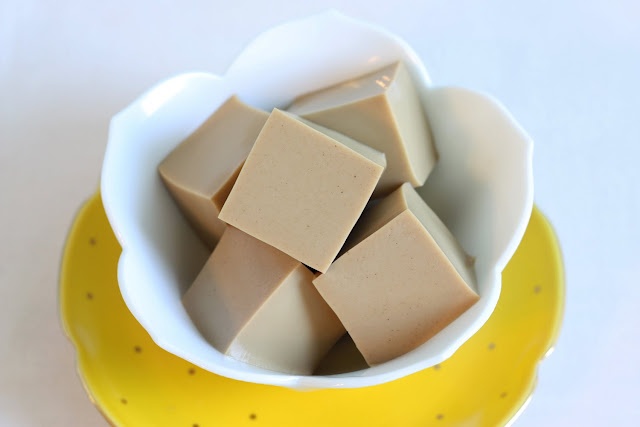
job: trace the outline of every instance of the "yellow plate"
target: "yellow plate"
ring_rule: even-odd
[[[503,290],[494,313],[485,325],[449,359],[440,365],[387,384],[361,389],[302,392],[230,380],[199,369],[159,348],[151,339],[126,308],[118,290],[116,268],[121,250],[106,218],[99,195],[95,195],[80,211],[70,232],[63,259],[60,283],[60,308],[64,328],[77,350],[78,370],[90,397],[110,423],[120,426],[151,426],[191,427],[259,425],[264,426],[417,426],[436,425],[493,426],[506,424],[523,407],[534,387],[537,365],[552,346],[560,327],[564,302],[564,286],[561,256],[552,228],[541,213],[535,208],[521,244],[503,274]]]

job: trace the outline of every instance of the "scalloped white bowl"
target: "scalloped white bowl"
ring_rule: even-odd
[[[533,206],[532,141],[504,108],[489,96],[458,88],[432,87],[425,69],[411,48],[398,38],[380,29],[345,17],[335,12],[329,12],[276,27],[262,34],[249,44],[222,77],[204,73],[183,74],[162,82],[144,94],[112,119],[101,179],[102,198],[109,221],[123,249],[118,266],[118,281],[123,298],[131,312],[160,347],[208,371],[239,380],[303,389],[363,387],[390,381],[434,365],[448,358],[486,322],[497,303],[501,286],[501,273],[523,236]],[[381,365],[349,373],[321,376],[300,376],[277,373],[242,363],[221,354],[200,335],[181,303],[181,297],[209,255],[176,207],[157,175],[157,165],[176,145],[199,126],[226,98],[235,93],[246,102],[264,109],[286,106],[298,95],[371,71],[396,60],[404,60],[417,83],[440,157],[437,166],[419,192],[449,227],[467,252],[475,256],[480,299],[474,306],[428,342],[408,354]]]

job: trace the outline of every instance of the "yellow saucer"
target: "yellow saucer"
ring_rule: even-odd
[[[486,324],[448,360],[440,365],[387,384],[362,389],[330,390],[303,392],[230,380],[199,369],[157,347],[127,309],[118,290],[116,271],[120,248],[106,218],[99,195],[95,195],[80,211],[70,232],[63,259],[60,281],[60,308],[64,328],[77,350],[78,370],[89,395],[110,423],[120,426],[163,426],[180,427],[237,426],[419,426],[436,425],[493,426],[506,424],[528,400],[535,383],[536,367],[551,347],[560,328],[564,302],[564,286],[561,256],[552,228],[541,213],[535,208],[521,244],[503,274],[503,290],[494,313]]]

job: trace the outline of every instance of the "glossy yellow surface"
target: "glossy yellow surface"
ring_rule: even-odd
[[[108,224],[100,199],[97,194],[80,211],[70,233],[64,255],[60,283],[60,309],[65,330],[77,349],[78,370],[86,389],[98,408],[112,424],[120,426],[163,426],[180,427],[237,426],[461,426],[493,426],[506,424],[525,403],[534,388],[537,365],[553,344],[560,328],[564,302],[564,288],[561,256],[553,231],[543,215],[535,208],[522,243],[503,274],[503,290],[495,312],[481,330],[448,360],[440,365],[387,384],[361,389],[300,392],[276,387],[250,384],[224,378],[201,370],[157,347],[127,309],[118,291],[116,269],[120,248]]]

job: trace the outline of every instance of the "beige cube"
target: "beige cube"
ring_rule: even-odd
[[[347,244],[347,251],[335,261],[325,274],[319,276],[312,282],[340,319],[369,365],[380,364],[413,350],[435,335],[475,303],[479,298],[475,291],[475,277],[472,258],[468,257],[447,228],[407,182],[378,204],[366,210]]]
[[[268,117],[268,113],[248,106],[234,96],[222,105],[192,134],[168,155],[159,166],[159,173],[165,185],[185,216],[210,248],[214,247],[225,229],[225,224],[217,217],[238,175],[243,163]]]
[[[302,120],[290,114],[274,109],[257,139],[219,216],[220,219],[273,246],[316,270],[324,272],[335,258],[366,205],[386,165],[384,154],[335,132]]]
[[[436,163],[437,156],[426,117],[418,94],[407,69],[400,61],[364,76],[302,96],[295,100],[288,110],[318,124],[339,132],[386,154],[387,167],[374,193],[375,197],[384,196],[405,182],[409,182],[415,187],[422,186]]]
[[[184,305],[201,334],[220,351],[236,359],[271,370],[293,374],[311,374],[319,362],[344,333],[344,327],[313,286],[313,273],[299,262],[276,249],[232,227],[228,227],[211,256],[183,299]]]

